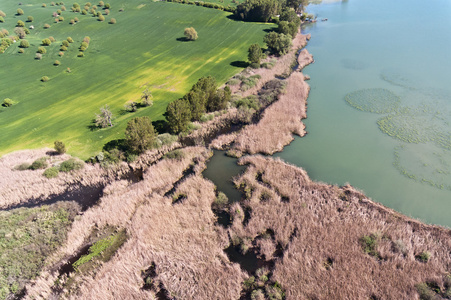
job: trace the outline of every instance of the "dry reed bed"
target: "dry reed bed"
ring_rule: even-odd
[[[81,186],[100,186],[108,183],[108,173],[101,169],[99,165],[91,165],[87,164],[83,170],[68,173],[60,172],[58,178],[48,179],[42,175],[45,170],[14,170],[14,167],[23,163],[31,163],[37,159],[47,155],[46,154],[55,150],[47,148],[44,149],[17,151],[0,158],[0,209],[5,209],[12,206],[28,202],[32,199],[44,200],[50,196],[59,194],[79,188]],[[51,164],[59,163],[70,158],[66,153],[65,155],[50,156]],[[121,168],[116,170],[118,176],[120,176]]]
[[[138,183],[132,184],[124,180],[120,181],[116,181],[112,183],[104,189],[104,196],[100,199],[99,203],[88,210],[82,215],[74,221],[68,234],[66,242],[55,254],[48,258],[46,265],[52,266],[58,263],[64,262],[64,258],[68,258],[83,246],[84,242],[91,232],[94,227],[102,228],[107,225],[122,227],[126,227],[129,223],[137,208],[143,203],[154,193],[162,195],[171,189],[176,181],[183,177],[183,172],[189,168],[195,158],[200,161],[204,161],[210,154],[205,148],[199,147],[187,147],[182,150],[185,155],[181,160],[162,160],[148,168],[144,174],[144,179]],[[39,298],[48,298],[57,275],[48,270],[44,270],[39,278],[32,283],[27,289],[28,298],[38,297]]]
[[[260,246],[260,253],[267,259],[275,258],[276,244],[281,245],[284,250],[283,256],[277,258],[272,279],[281,283],[286,292],[287,299],[419,299],[415,285],[424,282],[434,282],[443,289],[445,277],[451,270],[451,231],[440,227],[426,225],[402,215],[370,200],[349,186],[341,188],[311,181],[302,169],[287,164],[279,160],[256,156],[241,158],[240,163],[249,165],[248,169],[237,181],[252,195],[240,205],[251,208],[251,218],[246,226],[241,222],[242,218],[236,216],[230,231],[231,236],[238,236],[249,244],[254,240],[254,245]],[[377,249],[380,259],[365,253],[360,240],[363,235],[379,234],[379,241]],[[426,262],[421,262],[415,257],[424,251],[429,251],[432,257]],[[253,240],[259,235],[269,230],[274,230],[274,238]]]
[[[188,177],[178,186],[175,195],[186,193],[187,197],[177,204],[172,203],[173,199],[154,194],[146,200],[144,204],[139,207],[127,227],[130,238],[111,261],[105,264],[95,277],[89,280],[82,286],[78,295],[74,295],[73,299],[149,299],[149,293],[140,288],[145,284],[140,272],[153,265],[155,268],[154,287],[162,286],[168,291],[170,298],[183,299],[239,299],[241,283],[247,276],[240,269],[239,265],[230,263],[227,257],[222,250],[228,243],[226,236],[222,230],[214,225],[216,218],[211,209],[211,205],[215,198],[215,188],[212,183],[195,174]]]

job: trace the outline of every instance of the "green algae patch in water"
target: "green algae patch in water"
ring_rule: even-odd
[[[446,114],[437,102],[414,108],[407,107],[399,110],[398,112],[379,119],[377,123],[380,130],[390,136],[402,141],[415,144],[422,143],[433,143],[439,147],[451,150],[451,128]]]
[[[451,190],[451,151],[449,150],[441,149],[434,145],[404,145],[396,147],[394,153],[394,159],[393,166],[403,175],[418,182],[432,186],[441,189]]]
[[[399,105],[400,101],[400,97],[395,94],[387,89],[379,88],[370,88],[368,89],[364,89],[352,92],[346,95],[345,99],[348,104],[357,109],[362,111],[381,114],[390,113],[396,111]]]

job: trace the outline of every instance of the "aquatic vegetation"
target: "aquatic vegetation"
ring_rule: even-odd
[[[386,69],[384,70],[383,70],[380,76],[381,79],[393,85],[398,86],[409,89],[415,89],[418,87],[418,83],[417,83],[411,78],[394,70]]]
[[[396,111],[399,105],[400,101],[400,97],[395,94],[387,89],[379,88],[371,88],[367,89],[364,89],[352,92],[346,95],[345,98],[346,102],[355,108],[363,111],[382,114]]]
[[[394,159],[393,166],[403,175],[418,182],[427,184],[440,189],[446,189],[451,190],[451,151],[438,148],[436,145],[425,144],[423,145],[404,145],[396,147],[394,153]]]

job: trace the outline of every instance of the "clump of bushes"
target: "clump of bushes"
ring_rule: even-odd
[[[189,40],[194,41],[198,39],[198,35],[196,31],[193,27],[188,27],[190,28],[185,28],[184,33],[184,34],[187,40]]]
[[[73,43],[75,41],[70,37],[68,37],[67,40],[69,43]]]
[[[26,163],[22,163],[22,164],[15,166],[14,170],[15,168],[15,170],[19,170],[21,171],[30,169],[31,165],[32,164]]]
[[[27,22],[33,22],[34,18],[32,16],[28,16],[27,18]]]
[[[117,22],[115,18],[111,18],[109,22],[111,24],[116,24],[116,22]]]
[[[25,23],[23,21],[19,20],[20,21],[17,21],[16,27],[25,27]]]
[[[99,15],[101,16],[98,16],[98,21],[102,22],[105,21],[105,17],[103,15]]]
[[[415,257],[418,261],[426,263],[431,257],[431,253],[428,251],[424,251],[420,253],[415,256]]]
[[[57,167],[51,167],[47,169],[43,172],[43,176],[44,176],[49,179],[58,177],[59,171]]]
[[[26,40],[21,40],[20,43],[19,47],[22,48],[28,48],[30,45],[28,41]]]
[[[43,76],[41,79],[42,82],[46,82],[49,81],[49,77],[47,76]]]
[[[19,8],[18,10],[17,8],[16,15],[23,15],[24,13],[24,11],[23,10]]]
[[[34,170],[43,169],[47,168],[48,164],[47,161],[47,157],[42,157],[36,160],[31,164],[30,169]]]
[[[37,53],[44,54],[48,51],[43,47],[41,46],[39,47],[38,48]]]
[[[361,237],[360,242],[362,246],[364,252],[370,255],[375,257],[379,257],[380,255],[378,251],[377,252],[377,247],[380,239],[379,235],[374,233],[372,234]]]
[[[69,172],[75,170],[79,170],[84,168],[84,164],[82,161],[74,159],[75,158],[71,158],[61,163],[59,170],[62,172]]]

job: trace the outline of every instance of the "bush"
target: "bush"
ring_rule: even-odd
[[[79,170],[84,168],[84,164],[82,161],[72,158],[68,160],[67,160],[62,163],[61,164],[59,170],[62,172],[69,172],[75,170]]]
[[[116,22],[117,22],[115,18],[111,18],[109,22],[111,24],[116,24]]]
[[[174,150],[165,154],[163,158],[176,160],[181,160],[185,157],[185,153],[181,150],[179,149],[175,149],[177,150]]]
[[[104,4],[104,8],[106,9],[110,9],[111,7],[109,3],[105,3],[107,4]]]
[[[69,47],[69,42],[67,40],[63,40],[65,41],[62,41],[62,46]]]
[[[23,163],[14,167],[15,170],[19,170],[21,171],[30,169],[31,165],[28,163]]]
[[[78,57],[84,57],[84,53],[83,52],[79,52],[77,56]]]
[[[98,16],[98,21],[102,22],[105,21],[105,17],[103,15],[99,15],[101,16]]]
[[[52,43],[56,41],[56,39],[52,36],[51,36],[48,38]]]
[[[21,40],[20,43],[19,47],[24,48],[28,48],[30,45],[28,41],[26,40]]]
[[[28,16],[27,18],[27,22],[33,22],[34,18],[32,16]]]
[[[83,9],[81,13],[83,15],[87,15],[87,10]]]
[[[372,235],[364,236],[360,239],[360,242],[362,246],[364,252],[372,256],[378,257],[379,255],[378,251],[377,253],[377,248],[379,240],[379,236],[376,234],[370,234]]]
[[[6,17],[6,14],[2,11],[0,9],[0,17]]]
[[[24,49],[20,48],[18,51],[18,53],[24,53]]]
[[[46,6],[45,2],[44,4],[43,2],[42,7],[45,8]]]
[[[19,20],[18,19],[16,26],[17,27],[25,27],[25,23],[23,21]]]
[[[415,256],[417,260],[418,260],[425,263],[431,258],[431,253],[427,251],[424,251],[419,254]]]
[[[42,157],[36,160],[31,164],[30,169],[35,170],[47,168],[48,164],[47,161],[47,157]]]
[[[67,47],[65,46],[61,46],[60,51],[67,51]]]
[[[42,40],[42,45],[47,46],[51,45],[52,41],[51,43],[51,40],[48,38]]]
[[[61,11],[66,11],[66,7],[65,6],[61,6]]]
[[[67,40],[69,43],[73,43],[74,42],[72,38],[70,37],[68,37]]]
[[[75,24],[75,20],[73,19],[71,19],[69,23],[70,24],[72,25]]]
[[[7,107],[9,107],[13,105],[13,101],[9,98],[5,98],[2,104],[2,106]]]
[[[19,15],[23,15],[24,13],[24,11],[23,10],[19,8],[18,10],[17,8],[16,14]]]
[[[59,60],[55,60],[54,64],[55,66],[59,66],[61,64]]]
[[[44,26],[44,29],[47,29],[51,27],[52,26],[46,23]]]
[[[54,167],[51,167],[47,169],[43,172],[43,176],[44,176],[49,179],[58,177],[59,172],[58,168]]]
[[[75,22],[79,22],[79,20],[76,16],[74,19]]]
[[[156,133],[151,121],[149,117],[145,116],[135,118],[128,122],[125,132],[126,143],[129,149],[134,153],[141,153],[151,148],[154,143],[156,137]]]
[[[4,22],[4,18],[0,16],[0,23],[3,23]]]
[[[264,41],[267,45],[267,46],[271,51],[273,53],[278,55],[282,55],[286,54],[289,50],[292,44],[292,39],[291,35],[286,35],[282,33],[271,32],[264,36]]]
[[[101,7],[105,6],[104,5],[104,1],[99,1],[99,2],[98,6]]]
[[[41,79],[42,82],[46,82],[49,81],[49,77],[47,76],[43,76]]]
[[[57,151],[59,155],[60,154],[66,153],[66,146],[63,142],[57,140],[53,143],[56,153]]]
[[[63,16],[59,16],[58,19],[61,23],[62,22],[64,21],[64,17]]]
[[[42,54],[40,53],[36,53],[35,58],[37,60],[41,60],[42,58]]]
[[[260,61],[263,55],[263,53],[259,44],[253,44],[249,47],[248,52],[248,59],[251,63],[260,64]]]
[[[37,53],[44,54],[48,51],[43,47],[41,46],[42,47],[38,47]]]
[[[196,31],[193,27],[189,27],[191,28],[185,28],[184,33],[185,37],[189,40],[194,41],[198,39],[198,35]]]

